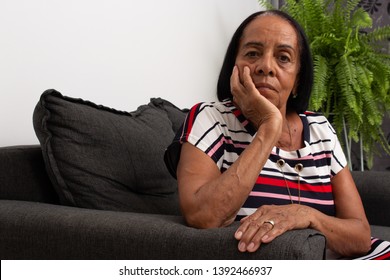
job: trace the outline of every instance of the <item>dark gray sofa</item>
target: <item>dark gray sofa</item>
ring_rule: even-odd
[[[256,253],[239,253],[233,235],[238,223],[225,228],[201,230],[188,227],[181,216],[178,208],[177,185],[164,165],[162,157],[165,148],[185,116],[185,111],[162,99],[152,99],[151,103],[132,113],[120,112],[82,100],[65,97],[51,89],[43,94],[34,113],[34,126],[41,145],[0,147],[0,259],[7,259],[320,259],[324,258],[326,241],[323,235],[316,231],[308,229],[287,232],[269,244],[265,244]],[[390,173],[365,172],[354,174],[358,184],[375,236],[390,240],[390,214],[387,210],[390,204]],[[158,126],[154,129],[161,137],[142,135],[138,140],[132,138],[132,134],[141,134],[151,126],[150,122]],[[166,119],[169,132],[161,119]],[[89,128],[94,131],[91,139]],[[138,165],[147,165],[138,170]],[[92,164],[95,160],[100,164]],[[129,166],[128,161],[135,165]],[[161,145],[154,144],[161,141]]]

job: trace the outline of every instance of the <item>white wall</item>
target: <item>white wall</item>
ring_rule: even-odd
[[[32,124],[32,114],[42,92],[52,87],[67,96],[78,97],[121,110],[130,111],[135,110],[138,106],[149,102],[150,97],[162,97],[181,107],[189,107],[199,101],[215,100],[216,82],[225,51],[232,34],[242,20],[252,13],[261,9],[256,0],[64,0],[0,0],[0,146],[31,144],[38,143]]]

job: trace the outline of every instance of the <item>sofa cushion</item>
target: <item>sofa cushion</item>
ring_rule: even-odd
[[[47,90],[42,95],[34,111],[33,119],[35,131],[41,145],[46,168],[50,178],[60,198],[62,204],[72,206],[97,209],[141,212],[146,213],[178,214],[177,189],[176,181],[171,177],[164,164],[163,157],[165,149],[174,137],[173,125],[168,116],[167,111],[151,103],[140,106],[135,112],[125,112],[95,104],[91,102],[64,96],[55,90]],[[161,102],[168,108],[170,103],[155,98],[154,102]],[[177,114],[185,114],[172,105],[170,109],[178,110]]]

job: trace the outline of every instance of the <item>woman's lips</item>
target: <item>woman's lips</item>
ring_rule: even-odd
[[[274,87],[271,85],[267,83],[258,83],[254,85],[256,86],[256,87],[260,92],[267,91],[276,91]]]

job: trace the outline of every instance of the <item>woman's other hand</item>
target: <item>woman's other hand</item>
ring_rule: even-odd
[[[262,243],[268,243],[275,239],[278,236],[289,230],[308,228],[310,225],[310,214],[311,208],[296,204],[292,204],[288,205],[281,205],[283,206],[269,205],[261,206],[256,212],[242,219],[240,227],[236,230],[235,237],[239,242],[238,247],[239,251],[243,252],[247,251],[252,252],[256,251],[260,247]]]

